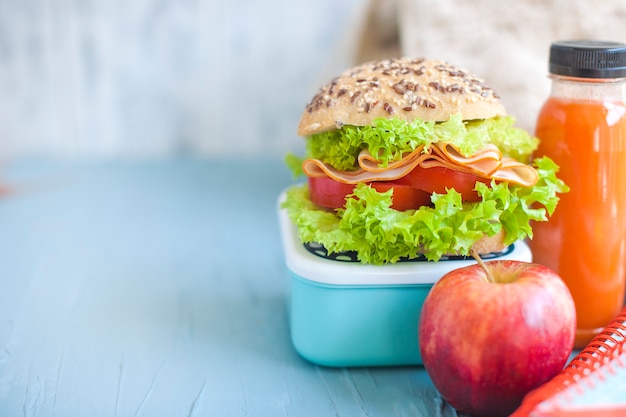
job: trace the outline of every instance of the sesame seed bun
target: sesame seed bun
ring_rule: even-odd
[[[497,95],[479,78],[464,70],[451,65],[443,61],[424,59],[400,58],[369,62],[347,70],[319,90],[302,114],[298,129],[298,135],[305,136],[339,128],[344,125],[366,126],[371,124],[375,118],[398,118],[410,122],[418,118],[429,121],[446,121],[454,114],[460,113],[464,120],[483,119],[506,115],[506,112]]]

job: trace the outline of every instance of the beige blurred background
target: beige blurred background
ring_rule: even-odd
[[[540,103],[548,92],[547,65],[549,43],[554,40],[581,37],[626,41],[626,3],[618,0],[596,2],[572,0],[502,2],[497,0],[332,0],[300,1],[278,0],[137,0],[130,2],[119,0],[0,0],[0,155],[3,159],[37,155],[60,157],[158,157],[190,153],[207,156],[260,155],[281,155],[302,146],[295,132],[300,113],[317,88],[346,67],[362,61],[401,54],[444,59],[483,76],[498,93],[521,126],[532,130]]]

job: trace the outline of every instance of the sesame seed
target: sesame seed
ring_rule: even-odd
[[[400,82],[393,85],[392,86],[395,92],[402,95],[406,93],[406,87]]]

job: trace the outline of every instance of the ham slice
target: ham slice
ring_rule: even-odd
[[[327,176],[339,182],[350,184],[356,184],[360,182],[387,181],[402,178],[418,166],[425,168],[436,167],[445,167],[473,174],[483,178],[504,181],[526,187],[534,186],[539,178],[535,168],[504,156],[495,145],[489,144],[479,151],[469,156],[464,156],[456,146],[452,144],[436,143],[428,147],[421,146],[405,156],[401,160],[390,163],[387,167],[380,167],[378,161],[366,150],[361,151],[358,160],[359,169],[349,171],[340,171],[317,159],[308,159],[303,162],[303,173],[311,177]]]

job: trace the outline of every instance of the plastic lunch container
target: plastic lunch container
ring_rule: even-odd
[[[279,198],[278,214],[287,272],[291,287],[289,303],[290,329],[293,346],[300,355],[309,361],[320,365],[338,367],[408,365],[422,365],[418,342],[418,321],[423,302],[434,283],[446,273],[454,269],[476,263],[471,259],[450,259],[437,262],[419,261],[409,261],[380,266],[364,264],[338,259],[330,259],[316,253],[324,249],[311,245],[304,246],[298,238],[296,228],[280,205],[284,198],[283,192]],[[530,250],[524,241],[515,243],[503,252],[491,255],[493,259],[512,259],[530,262],[532,258]]]

